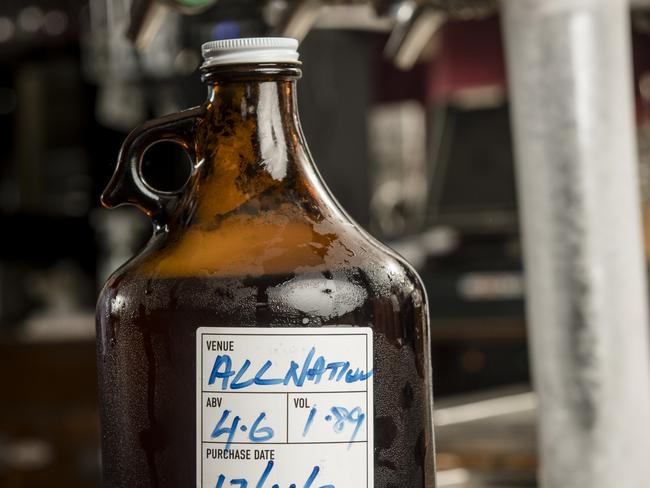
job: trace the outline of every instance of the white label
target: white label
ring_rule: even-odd
[[[258,328],[202,327],[197,329],[197,488],[373,488],[373,329],[357,327],[299,328]]]

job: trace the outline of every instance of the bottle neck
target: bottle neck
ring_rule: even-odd
[[[266,67],[252,66],[232,67],[222,71],[210,71],[204,74],[204,79],[208,84],[208,96],[205,121],[199,129],[197,150],[200,157],[199,187],[198,217],[209,219],[217,215],[229,212],[274,190],[278,198],[296,198],[292,193],[321,185],[305,144],[297,111],[296,84],[300,71],[294,66],[271,65]]]
[[[209,86],[208,105],[211,125],[220,132],[221,140],[215,142],[226,149],[238,148],[245,151],[237,157],[247,159],[249,163],[256,163],[262,177],[265,171],[275,180],[283,179],[288,175],[289,165],[297,163],[290,155],[302,147],[302,133],[297,110],[296,89],[296,78],[275,77],[268,79],[258,79],[237,81],[217,82]]]

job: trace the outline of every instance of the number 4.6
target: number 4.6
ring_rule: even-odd
[[[231,418],[230,425],[226,425],[232,412],[226,409],[223,412],[216,426],[210,436],[213,439],[218,439],[225,435],[227,435],[225,449],[230,447],[238,430],[244,433],[247,433],[247,437],[250,442],[257,443],[262,443],[267,442],[273,438],[274,432],[271,427],[262,427],[261,424],[266,416],[266,412],[261,412],[249,427],[241,422],[241,416],[235,416]]]

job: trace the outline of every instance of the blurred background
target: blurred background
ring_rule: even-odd
[[[0,487],[99,487],[98,426],[93,312],[96,295],[108,275],[142,246],[151,232],[149,221],[131,207],[110,211],[99,209],[99,194],[112,173],[119,148],[128,131],[145,120],[202,103],[206,92],[199,78],[200,44],[209,40],[260,35],[282,35],[300,38],[304,76],[298,87],[302,121],[315,161],[334,194],[357,221],[414,263],[428,288],[432,326],[440,486],[537,486],[536,401],[530,385],[522,254],[501,12],[498,4],[488,0],[378,1],[199,0],[1,0],[0,13]],[[636,128],[642,209],[650,200],[650,12],[641,5],[630,9]],[[173,143],[153,146],[145,158],[146,178],[160,188],[175,189],[185,180],[184,154]],[[650,236],[650,215],[643,226]]]

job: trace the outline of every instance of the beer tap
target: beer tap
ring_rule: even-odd
[[[387,10],[389,15],[394,19],[395,24],[384,50],[385,57],[391,60],[398,69],[407,70],[412,68],[431,39],[446,20],[447,14],[432,2],[418,2],[406,0],[390,6]]]
[[[400,0],[396,2],[389,0],[374,0],[374,4],[379,14],[390,17],[393,22],[394,26],[384,51],[385,57],[391,60],[396,67],[403,70],[411,69],[420,57],[434,35],[448,18],[459,18],[464,19],[484,17],[493,13],[497,9],[496,0]]]
[[[295,2],[291,5],[287,6],[277,25],[273,30],[274,34],[280,37],[290,37],[302,42],[318,20],[324,6],[323,0],[304,0],[306,1]]]
[[[131,19],[127,34],[129,38],[135,45],[139,51],[143,51],[149,44],[164,22],[168,12],[172,9],[186,15],[192,15],[199,14],[205,11],[217,2],[217,0],[133,0],[131,7]]]

